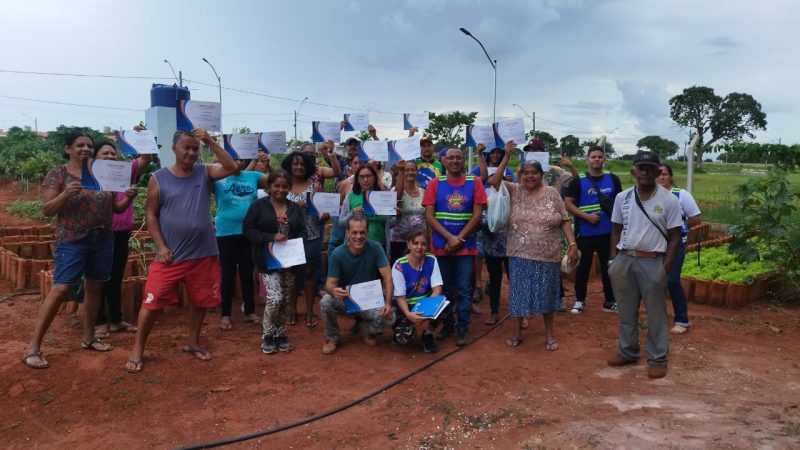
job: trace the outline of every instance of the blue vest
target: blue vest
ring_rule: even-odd
[[[681,208],[682,214],[682,225],[681,230],[682,242],[686,243],[687,239],[689,230],[687,219]],[[670,191],[680,200],[680,193],[681,189],[673,187]]]
[[[596,213],[600,214],[600,221],[596,224],[592,225],[586,221],[576,217],[576,226],[578,235],[584,237],[603,235],[610,234],[612,230],[611,218],[601,209],[599,198],[592,183],[585,172],[579,175],[580,183],[580,194],[577,205],[580,210],[589,214]],[[605,172],[599,182],[595,183],[605,196],[613,199],[615,196],[613,180],[609,172]]]
[[[472,217],[474,198],[474,176],[467,176],[463,186],[453,186],[447,182],[447,176],[439,176],[438,181],[435,208],[435,217],[450,234],[457,235],[463,229]],[[445,238],[433,229],[432,234],[433,248],[443,249],[447,242]],[[461,247],[467,249],[476,249],[475,233],[471,233]]]
[[[409,306],[413,306],[419,299],[430,296],[432,290],[431,279],[436,259],[431,253],[426,253],[421,270],[417,270],[412,267],[406,256],[399,258],[396,262],[394,268],[402,272],[405,280],[405,284],[406,300]]]

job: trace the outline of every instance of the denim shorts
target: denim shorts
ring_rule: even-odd
[[[82,277],[89,281],[104,282],[109,280],[113,263],[114,236],[110,229],[95,228],[90,231],[87,236],[76,241],[56,244],[54,257],[55,267],[53,279],[53,284],[70,285],[80,284]]]

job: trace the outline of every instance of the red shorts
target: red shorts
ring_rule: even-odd
[[[199,308],[208,308],[217,306],[220,302],[220,274],[217,255],[202,258],[178,262],[167,265],[154,261],[150,264],[141,307],[148,310],[159,310],[169,305],[177,304],[179,284],[184,283],[189,303],[193,306]]]

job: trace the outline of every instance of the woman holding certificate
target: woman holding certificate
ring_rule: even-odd
[[[290,351],[292,347],[286,335],[287,311],[290,305],[290,298],[294,296],[295,270],[291,268],[272,270],[267,268],[266,257],[270,244],[306,236],[306,220],[303,208],[296,203],[286,200],[292,185],[292,178],[282,169],[270,174],[267,178],[267,186],[268,196],[253,202],[243,219],[242,232],[245,237],[252,242],[252,258],[266,291],[266,303],[263,318],[262,351],[266,354],[271,354],[277,351]]]
[[[410,311],[421,298],[441,295],[443,283],[441,274],[436,257],[428,252],[428,233],[424,228],[411,231],[408,236],[407,243],[409,251],[407,255],[400,258],[395,262],[392,268],[392,276],[394,291],[396,320],[393,326],[394,334],[394,342],[401,345],[410,343],[412,337],[416,334],[415,325],[421,324],[425,319],[421,317],[420,313]],[[435,353],[437,349],[434,339],[433,331],[438,323],[434,320],[429,320],[427,328],[422,332],[421,340],[424,352]]]
[[[348,194],[343,203],[339,219],[339,226],[345,228],[351,215],[356,213],[363,214],[364,212],[363,206],[366,198],[371,191],[378,191],[382,190],[378,176],[373,167],[368,164],[364,164],[359,168],[355,174],[352,191]],[[385,248],[386,236],[386,216],[373,215],[368,217],[368,239],[375,241]]]
[[[100,304],[103,284],[109,280],[112,266],[114,239],[112,229],[112,215],[126,210],[137,193],[136,188],[129,188],[122,199],[117,199],[113,192],[84,190],[81,182],[83,165],[93,156],[93,140],[83,132],[73,132],[65,138],[64,157],[68,159],[67,163],[50,170],[43,181],[42,210],[46,216],[57,215],[56,229],[57,237],[54,255],[55,266],[52,289],[41,305],[29,346],[20,360],[30,368],[43,369],[49,365],[41,351],[42,340],[61,303],[67,296],[71,288],[85,280],[83,331],[81,349],[109,352],[113,347],[94,336],[94,326]]]
[[[568,240],[567,258],[570,263],[578,258],[575,240],[564,204],[557,189],[542,184],[543,170],[538,161],[524,161],[519,170],[520,184],[503,181],[503,175],[516,144],[511,140],[505,147],[505,154],[496,172],[489,178],[488,183],[497,189],[503,182],[510,193],[510,214],[508,226],[507,254],[509,258],[509,314],[516,319],[515,334],[507,340],[507,345],[517,347],[522,341],[522,321],[526,316],[543,315],[545,328],[545,346],[548,351],[559,349],[554,334],[554,316],[561,304],[560,287],[560,252],[561,240],[559,229]]]
[[[395,260],[403,255],[407,249],[407,241],[412,232],[421,230],[426,232],[425,210],[422,204],[423,190],[417,185],[418,167],[415,161],[402,161],[395,164],[399,171],[396,188],[397,196],[400,205],[396,219],[396,224],[393,229],[390,250],[391,259]]]
[[[134,222],[133,202],[124,211],[113,215],[112,228],[114,239],[113,261],[110,278],[103,286],[100,306],[95,328],[95,336],[102,338],[108,338],[110,332],[135,332],[137,327],[123,320],[121,308],[121,293],[123,276],[127,263],[129,251],[129,243]],[[109,141],[100,141],[94,146],[94,159],[117,160],[117,150],[115,144]],[[138,183],[141,172],[152,162],[152,154],[142,154],[131,161],[131,184]],[[124,198],[125,193],[117,193],[116,199],[120,200]],[[142,128],[136,126],[137,131]]]
[[[317,266],[321,263],[322,223],[329,219],[329,213],[324,213],[320,216],[306,214],[306,198],[315,192],[314,181],[316,175],[319,179],[332,178],[339,175],[340,169],[338,160],[330,156],[335,144],[331,141],[325,141],[320,146],[320,151],[331,163],[332,168],[317,167],[315,157],[309,153],[299,152],[292,152],[283,161],[281,166],[291,177],[291,188],[287,196],[288,200],[295,203],[301,207],[305,216],[306,224],[306,237],[305,248],[306,264],[304,270],[298,274],[298,279],[295,287],[298,292],[301,286],[304,292],[306,307],[306,325],[310,328],[317,326],[313,313]],[[295,325],[297,320],[296,295],[294,295],[290,306],[289,325]]]

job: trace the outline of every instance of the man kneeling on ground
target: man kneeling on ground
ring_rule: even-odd
[[[384,302],[384,307],[365,310],[355,314],[362,320],[361,327],[365,330],[364,341],[369,346],[377,345],[376,335],[382,334],[385,324],[384,319],[391,315],[391,302],[393,287],[389,263],[383,248],[379,243],[367,239],[367,218],[362,214],[352,214],[346,225],[347,242],[334,250],[329,257],[328,275],[325,287],[326,294],[320,302],[321,313],[324,321],[326,341],[322,349],[323,354],[331,354],[336,351],[340,338],[338,316],[345,308],[345,299],[348,295],[347,286],[380,279],[382,283]]]

